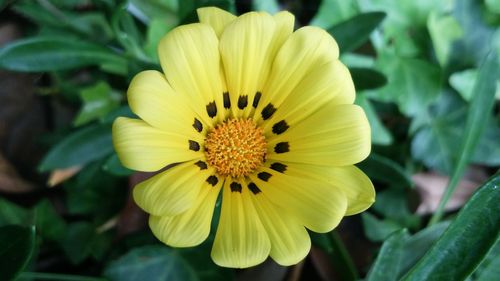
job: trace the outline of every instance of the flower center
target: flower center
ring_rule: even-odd
[[[209,132],[205,140],[205,154],[208,163],[214,167],[219,175],[224,176],[230,176],[236,178],[249,175],[258,167],[262,165],[265,160],[267,148],[263,130],[255,125],[250,119],[231,119],[217,125],[213,130]]]

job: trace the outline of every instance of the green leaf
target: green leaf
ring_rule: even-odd
[[[439,171],[443,173],[451,174],[453,165],[457,158],[460,151],[460,143],[456,140],[462,138],[464,126],[466,122],[467,106],[462,100],[452,93],[447,91],[442,93],[438,99],[430,108],[426,115],[422,114],[413,120],[411,131],[416,131],[411,144],[411,152],[414,159],[421,161],[428,167]],[[495,121],[491,119],[484,121],[486,128],[478,144],[472,157],[471,162],[484,165],[495,166],[500,164],[500,148],[496,141],[500,136],[500,128]]]
[[[489,281],[497,279],[500,275],[500,254],[498,254],[496,258],[488,265],[488,267],[484,269],[481,275],[476,279],[474,280],[479,281]]]
[[[5,280],[14,280],[17,275],[26,267],[30,259],[34,249],[35,235],[35,231],[34,227],[23,227],[15,225],[10,225],[6,226],[0,227],[0,276]]]
[[[447,3],[446,1],[425,0],[417,1],[383,0],[358,0],[361,11],[365,12],[372,11],[383,11],[387,13],[387,17],[381,25],[382,32],[373,38],[372,42],[378,51],[389,51],[394,52],[403,57],[415,57],[419,55],[427,55],[428,41],[428,35],[425,31],[425,27],[429,13],[433,10],[439,9]]]
[[[105,117],[108,113],[115,109],[119,106],[121,95],[113,91],[107,83],[103,81],[99,81],[98,83],[90,87],[81,90],[80,95],[84,103],[82,108],[77,116],[74,121],[74,126],[80,126],[93,120]]]
[[[356,0],[345,0],[341,1],[335,0],[322,0],[317,13],[311,21],[309,25],[314,25],[327,29],[333,25],[352,17],[359,13],[358,4],[357,6]]]
[[[400,278],[404,274],[419,261],[433,244],[443,233],[449,225],[449,221],[444,221],[426,228],[417,233],[413,235],[408,239],[406,241],[402,249],[402,254],[399,269],[393,269],[398,271],[398,277]]]
[[[411,214],[408,199],[408,192],[405,190],[397,188],[389,188],[384,190],[377,193],[376,201],[372,207],[372,210],[386,218],[391,220],[406,228],[417,228],[420,224],[420,219],[417,215]]]
[[[111,126],[108,124],[99,124],[81,129],[71,134],[65,138],[50,150],[43,160],[38,169],[43,172],[60,168],[66,168],[74,166],[83,165],[108,155],[113,151],[111,132]]]
[[[497,14],[500,14],[500,0],[485,0],[486,7],[491,11]]]
[[[267,12],[271,14],[274,14],[280,11],[280,7],[278,1],[276,0],[253,0],[252,3],[252,9],[255,11],[263,11]]]
[[[391,144],[393,140],[390,132],[384,126],[380,120],[378,115],[369,99],[368,99],[362,94],[358,94],[356,97],[356,103],[363,108],[368,119],[371,129],[371,136],[373,144],[382,145],[387,145]]]
[[[340,280],[358,280],[358,274],[355,266],[350,255],[345,246],[342,240],[336,231],[334,231],[327,233],[319,233],[309,232],[313,245],[317,246],[323,249],[328,256],[329,260],[331,264],[335,269],[339,276]]]
[[[361,169],[371,178],[378,181],[383,182],[400,189],[404,189],[414,186],[409,174],[396,162],[392,160],[381,155],[375,153],[371,153],[369,157],[362,162],[356,165]]]
[[[177,251],[164,246],[143,246],[145,247],[135,248],[117,260],[111,262],[105,270],[104,275],[112,281],[127,281],[138,280],[161,281],[178,281],[191,280],[193,281],[200,280],[193,268],[189,265],[187,261],[182,258]]]
[[[484,281],[495,280],[500,274],[500,236],[495,244],[480,265],[478,269],[473,273],[477,277],[473,280],[480,281]]]
[[[120,176],[128,176],[134,173],[135,172],[123,166],[118,158],[117,154],[112,154],[106,161],[104,165],[103,166],[103,170],[111,174],[111,175]]]
[[[64,183],[67,199],[68,212],[73,215],[91,215],[96,223],[104,223],[119,212],[124,205],[127,193],[123,192],[123,187],[127,181],[109,174],[102,169],[105,159],[88,164],[76,177]]]
[[[395,222],[387,219],[383,220],[378,219],[373,215],[367,212],[362,214],[362,220],[364,232],[366,236],[370,241],[377,242],[383,241],[394,232],[403,228],[402,226]]]
[[[208,239],[200,245],[195,248],[184,248],[174,249],[174,251],[177,251],[182,258],[192,267],[198,277],[199,280],[207,281],[211,281],[234,280],[234,270],[232,269],[220,267],[213,262],[210,256],[215,235],[215,233],[211,233]]]
[[[494,27],[490,27],[484,22],[482,14],[482,1],[470,0],[456,0],[453,11],[453,15],[459,23],[465,35],[462,40],[460,40],[453,45],[453,59],[452,63],[456,69],[461,69],[472,66],[477,66],[488,54],[493,47],[494,49],[494,42],[493,37],[496,30]]]
[[[341,57],[340,58],[341,62],[345,64],[349,69],[356,68],[368,68],[374,70],[373,68],[375,65],[375,58],[371,56],[361,54],[357,53],[344,53],[339,56]],[[385,75],[384,78],[386,80]]]
[[[402,250],[405,243],[409,237],[408,231],[405,229],[396,232],[389,237],[384,243],[372,267],[368,273],[365,279],[367,281],[388,281],[397,280],[397,270],[401,261],[402,255]]]
[[[88,42],[54,37],[36,37],[27,39],[19,40],[0,49],[0,68],[16,71],[31,72],[38,72],[63,70],[92,65],[99,65],[107,70],[112,69],[118,71],[118,74],[126,73],[126,60],[113,52],[112,50],[102,46]]]
[[[127,9],[127,5],[123,4],[114,9],[114,12],[112,18],[112,28],[120,45],[124,48],[126,54],[133,57],[138,60],[145,62],[150,62],[149,58],[145,54],[141,46],[143,41],[144,41],[139,31],[134,19]]]
[[[460,26],[456,20],[451,14],[447,13],[439,13],[435,11],[430,14],[428,19],[427,26],[431,37],[435,53],[438,60],[441,66],[446,66],[450,58],[452,49],[452,45],[455,41],[463,36],[463,32]]]
[[[68,225],[66,233],[64,239],[60,240],[61,247],[66,255],[73,264],[79,264],[91,255],[92,250],[92,246],[93,240],[96,234],[96,230],[90,223],[84,222],[76,222]]]
[[[359,47],[368,40],[369,36],[372,32],[382,21],[386,15],[384,12],[370,12],[357,15],[328,29],[328,31],[336,40],[339,46],[340,52],[348,52],[354,50]]]
[[[349,69],[356,89],[357,91],[369,89],[373,89],[378,88],[384,86],[387,82],[386,77],[380,72],[376,70],[368,68],[361,68],[353,67]]]
[[[403,280],[407,281],[414,280],[462,280],[471,274],[483,259],[499,237],[500,231],[500,203],[500,174],[497,173],[475,193],[459,213],[456,218],[441,237],[415,266],[405,276]]]
[[[477,81],[478,71],[477,69],[470,69],[459,72],[456,72],[451,75],[449,79],[450,84],[461,96],[465,100],[469,102],[474,94],[473,89],[476,79]],[[500,78],[496,78],[496,87],[495,98],[500,100]]]
[[[0,198],[0,226],[8,225],[13,224],[26,225],[32,222],[32,215],[30,211],[11,202],[5,199]]]
[[[193,23],[198,21],[197,12],[196,14],[196,9],[202,7],[211,6],[218,7],[224,10],[231,12],[235,10],[234,0],[196,0],[190,1],[178,0],[178,6],[179,8],[178,13],[181,24]]]
[[[164,18],[153,18],[149,23],[147,31],[146,41],[144,47],[145,52],[153,61],[158,62],[158,58],[157,49],[159,42],[164,35],[166,34],[177,25],[177,21],[170,18],[162,19]]]
[[[75,12],[64,9],[59,9],[54,3],[31,1],[17,1],[17,2],[12,8],[12,9],[33,21],[41,28],[48,28],[69,34],[75,35],[82,39],[89,39],[100,42],[107,42],[112,39],[113,35],[112,31],[105,17],[104,13],[98,12],[83,12],[81,11]]]
[[[171,21],[178,22],[178,18],[177,14],[178,8],[178,0],[128,0],[129,10],[135,17],[139,19],[143,22],[148,24],[154,19],[162,19],[166,21]]]
[[[43,199],[34,207],[35,219],[35,224],[37,229],[39,233],[43,238],[48,239],[52,241],[58,241],[64,238],[66,234],[67,227],[66,223],[57,213],[54,208],[51,202],[47,199]]]
[[[378,270],[377,276],[371,277],[376,281],[384,281],[388,278],[387,280],[399,280],[402,275],[408,271],[408,269],[415,265],[418,260],[425,254],[432,245],[442,234],[448,226],[449,222],[442,222],[427,228],[415,234],[410,237],[405,234],[405,230],[401,230],[390,236],[383,246],[386,245],[384,254],[382,255],[383,247],[376,261],[380,261],[378,269],[377,270],[373,264],[373,268],[370,272]],[[399,259],[391,259],[391,255],[399,256]],[[383,272],[384,268],[390,270],[390,272]]]
[[[458,160],[446,190],[435,213],[431,219],[431,224],[437,222],[441,218],[446,202],[450,198],[465,170],[466,166],[469,162],[475,150],[477,145],[490,117],[492,108],[494,103],[496,80],[499,74],[499,67],[497,58],[493,52],[489,55],[485,57],[479,71],[479,76],[474,87],[474,91],[475,95],[469,110],[462,139]]]
[[[369,96],[375,99],[386,102],[395,102],[401,111],[407,115],[412,116],[420,114],[434,101],[439,94],[441,87],[441,73],[440,68],[424,60],[401,57],[397,55],[385,52],[380,54],[376,63],[378,67],[385,75],[388,79],[387,85],[378,89],[369,91]]]
[[[59,242],[60,245],[72,264],[79,264],[91,256],[98,260],[102,258],[111,246],[111,242],[112,236],[107,233],[100,233],[95,227],[95,226],[88,222],[77,222],[68,225],[67,230],[63,238]]]

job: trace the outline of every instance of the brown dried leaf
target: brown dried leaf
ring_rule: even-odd
[[[10,163],[5,159],[0,152],[0,191],[10,193],[21,193],[28,192],[32,190],[34,186],[20,177]]]
[[[448,176],[440,175],[434,172],[428,172],[424,173],[419,173],[412,176],[417,191],[422,199],[415,213],[424,215],[433,213],[436,209],[445,190],[449,180]],[[486,173],[478,167],[471,167],[466,173],[465,177],[459,182],[458,186],[451,199],[446,203],[445,210],[449,211],[458,209],[464,205],[473,193],[487,177]]]
[[[81,166],[73,166],[75,167],[71,167],[63,169],[59,169],[52,171],[49,177],[48,183],[47,183],[49,187],[53,187],[67,180],[77,174],[82,168]]]

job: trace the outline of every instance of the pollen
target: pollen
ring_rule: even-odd
[[[247,176],[263,164],[266,158],[266,142],[262,128],[256,126],[252,120],[248,119],[230,119],[221,123],[209,132],[205,140],[204,148],[207,161],[216,171],[221,177],[229,176],[236,178]]]

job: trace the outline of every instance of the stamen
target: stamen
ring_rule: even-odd
[[[213,130],[209,132],[205,140],[205,153],[208,164],[214,167],[219,175],[226,177],[229,176],[236,178],[247,176],[263,164],[266,158],[266,143],[262,128],[256,126],[251,119],[231,119],[216,126]]]

